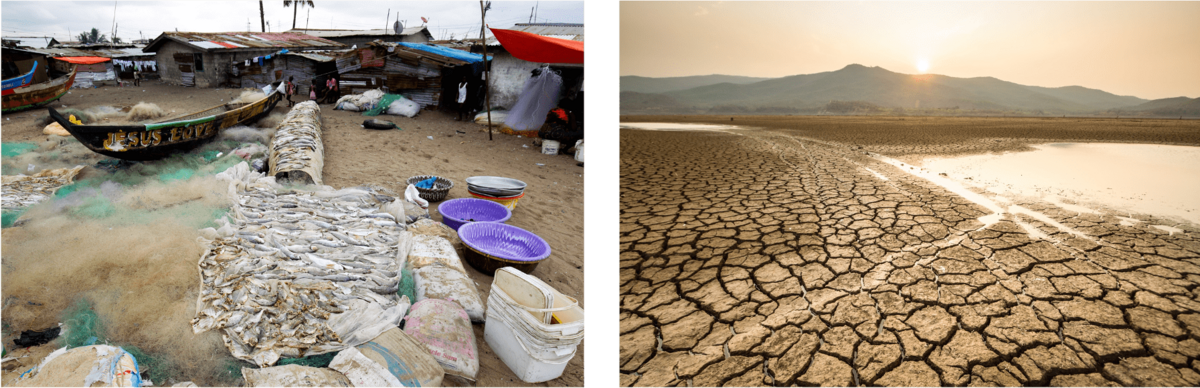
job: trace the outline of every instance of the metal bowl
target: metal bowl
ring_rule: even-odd
[[[519,195],[523,193],[523,190],[519,190],[499,189],[468,184],[468,190],[477,193],[497,197],[507,197]]]
[[[526,183],[516,179],[492,176],[477,176],[466,178],[466,182],[470,185],[495,189],[506,190],[513,190],[522,191],[527,187]]]

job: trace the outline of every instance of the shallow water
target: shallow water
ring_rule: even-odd
[[[945,173],[952,179],[999,194],[1040,198],[1054,203],[1066,199],[1084,206],[1068,206],[1072,211],[1089,212],[1091,205],[1137,214],[1148,214],[1200,224],[1200,147],[1135,144],[1083,143],[1053,143],[1034,146],[1035,151],[928,159],[921,164],[932,173]]]

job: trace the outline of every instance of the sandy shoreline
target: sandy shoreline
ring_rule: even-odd
[[[1030,150],[1028,145],[1050,142],[1105,142],[1140,143],[1200,146],[1200,120],[1067,118],[991,118],[969,117],[887,117],[865,116],[789,116],[621,115],[621,122],[645,121],[650,122],[697,123],[720,125],[738,125],[763,128],[815,139],[838,142],[850,146],[862,146],[864,150],[884,154],[914,163],[925,157],[937,157],[981,153]]]
[[[447,199],[470,197],[464,179],[471,176],[496,175],[520,179],[529,185],[508,223],[536,233],[550,243],[553,254],[532,273],[564,293],[577,298],[585,309],[583,243],[583,169],[568,155],[543,155],[528,139],[495,133],[493,142],[475,123],[454,121],[452,114],[427,110],[414,118],[382,115],[374,118],[395,122],[402,130],[377,131],[360,128],[362,121],[370,118],[355,112],[336,111],[329,104],[321,106],[324,121],[323,136],[325,151],[324,184],[339,188],[371,184],[402,192],[405,180],[411,176],[432,174],[450,178],[455,184]],[[164,111],[180,113],[199,110],[226,102],[238,95],[242,90],[185,88],[144,81],[142,87],[74,89],[60,101],[49,105],[61,110],[63,106],[79,109],[108,104],[118,109],[143,101],[157,103]],[[9,237],[21,235],[16,229],[4,229],[5,267],[5,341],[9,340],[22,330],[40,329],[57,324],[59,312],[38,308],[38,294],[11,294],[8,285],[10,276],[35,276],[10,270],[10,260],[37,260],[30,256],[12,257],[6,252],[53,252],[53,247],[24,247]],[[501,386],[524,385],[496,356],[483,339],[483,325],[474,325],[480,359],[479,386]],[[4,142],[29,141],[38,142],[46,138],[36,120],[46,114],[45,108],[4,115],[2,133]],[[558,386],[579,386],[583,384],[583,345],[561,378],[537,385]],[[182,286],[183,298],[193,306],[198,285],[194,280],[196,256],[190,259],[193,273]],[[487,298],[492,278],[469,268],[483,301]],[[179,316],[165,321],[183,325],[194,316],[194,307]],[[90,275],[78,274],[72,276],[102,276],[114,281],[125,280],[119,273]],[[434,220],[441,221],[434,202],[429,209]],[[85,170],[80,179],[99,174],[94,170]],[[2,379],[6,384],[15,376],[6,370]],[[286,103],[281,103],[274,112],[287,113]],[[21,322],[10,322],[9,316],[22,316]],[[35,363],[35,356],[22,364]]]

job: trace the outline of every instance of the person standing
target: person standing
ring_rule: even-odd
[[[465,111],[465,102],[467,95],[467,88],[468,82],[465,76],[461,78],[461,81],[458,85],[458,95],[457,102],[458,106],[456,118],[456,121],[461,121],[466,112]]]
[[[293,81],[294,81],[294,76],[290,76],[286,82],[286,98],[288,103],[288,107],[292,107],[295,103],[292,101],[292,97],[296,92],[296,86]]]
[[[136,86],[140,86],[140,73],[139,69],[135,67],[135,69],[133,73],[133,77],[134,85]]]
[[[338,87],[338,82],[337,78],[331,76],[326,82],[326,86],[325,103],[332,103],[336,102]]]
[[[311,79],[313,80],[310,80],[310,100],[314,100],[313,101],[317,100],[316,91],[316,86],[315,79]]]

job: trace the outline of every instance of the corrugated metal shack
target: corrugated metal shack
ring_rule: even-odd
[[[427,43],[434,38],[425,25],[416,27],[406,27],[398,34],[392,29],[347,30],[341,29],[294,29],[287,31],[309,35],[331,40],[348,46],[357,45],[361,47],[373,41]]]
[[[285,65],[274,59],[282,58],[276,55],[284,49],[291,51],[340,49],[347,46],[333,41],[309,35],[296,33],[227,32],[218,33],[178,32],[164,32],[150,43],[143,51],[155,53],[158,64],[159,74],[164,81],[188,86],[207,87],[243,87],[243,74],[261,74],[266,76],[264,84],[281,80]],[[242,72],[234,73],[238,62],[245,68]],[[252,61],[252,65],[246,66],[247,61]]]
[[[52,40],[48,48],[28,50],[50,57],[83,57],[87,56],[108,58],[112,61],[87,65],[77,65],[76,69],[77,73],[73,88],[89,88],[97,86],[107,86],[116,85],[118,79],[132,80],[134,65],[150,69],[143,72],[143,79],[154,79],[158,77],[152,72],[156,67],[156,61],[152,54],[143,53],[142,47],[131,44],[62,44]],[[56,71],[65,72],[69,71],[70,64],[60,61],[49,61]]]
[[[444,79],[456,80],[462,77],[478,76],[478,71],[468,59],[478,57],[477,62],[482,62],[482,56],[462,51],[463,59],[455,58],[428,51],[391,42],[374,41],[352,50],[335,50],[290,52],[282,56],[282,60],[276,63],[283,79],[293,76],[301,95],[308,95],[310,80],[314,80],[319,95],[323,94],[325,82],[330,76],[339,79],[340,94],[357,94],[376,89],[382,89],[389,93],[401,94],[427,108],[435,109],[453,100],[456,96],[455,81],[443,82]],[[265,78],[258,73],[246,72],[242,76],[244,86],[248,82],[261,83]]]
[[[489,36],[486,42],[489,55],[494,55],[491,66],[491,72],[495,75],[491,86],[491,102],[492,106],[511,108],[517,101],[523,89],[525,81],[531,77],[531,71],[543,64],[518,59],[508,53],[494,36]],[[506,29],[526,32],[544,36],[577,41],[584,41],[584,25],[573,23],[519,23]],[[565,88],[564,97],[582,89],[583,66],[578,64],[549,64],[552,69],[557,70],[563,78]],[[473,46],[471,52],[481,52],[481,47]]]

